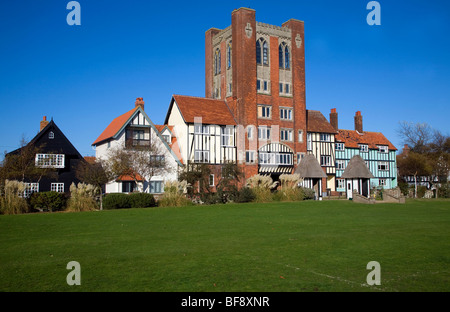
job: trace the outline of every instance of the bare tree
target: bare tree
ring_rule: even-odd
[[[144,178],[146,181],[150,181],[153,176],[163,176],[172,173],[173,169],[167,160],[172,156],[169,150],[166,146],[163,145],[160,138],[153,134],[148,145],[134,145],[128,141],[124,147],[112,148],[110,149],[105,160],[103,160],[102,165],[108,177],[112,177],[117,178],[123,175],[126,175],[132,177],[137,185],[140,177]],[[140,189],[139,191],[147,191],[144,189]]]

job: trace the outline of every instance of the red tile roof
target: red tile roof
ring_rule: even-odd
[[[143,177],[141,175],[137,174],[125,174],[120,176],[115,180],[118,181],[137,181],[141,182],[144,181]]]
[[[359,148],[359,144],[367,144],[370,149],[378,149],[378,145],[384,145],[388,146],[389,150],[397,150],[395,146],[380,132],[369,132],[365,131],[362,133],[360,133],[355,130],[345,130],[339,129],[338,133],[336,136],[336,141],[345,143],[345,147],[354,148]]]
[[[96,145],[101,142],[111,138],[117,133],[138,108],[139,107],[136,107],[131,110],[122,115],[121,115],[113,120],[108,126],[101,134],[92,144],[92,145]]]
[[[323,115],[320,111],[312,110],[307,110],[307,130],[308,132],[329,133],[337,133],[337,132],[334,128]]]
[[[173,95],[173,98],[177,104],[186,123],[194,123],[194,117],[202,117],[202,124],[221,125],[236,125],[236,122],[225,100],[210,99],[190,96]]]

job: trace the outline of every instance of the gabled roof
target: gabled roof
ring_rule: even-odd
[[[183,164],[183,160],[182,158],[180,149],[178,143],[177,138],[174,132],[174,126],[164,125],[155,125],[156,129],[162,134],[167,128],[171,135],[171,142],[168,143],[169,146],[172,151],[181,163]]]
[[[359,148],[359,144],[367,144],[370,149],[378,149],[378,145],[383,145],[388,146],[389,150],[397,150],[395,146],[380,132],[369,132],[365,131],[361,133],[355,130],[343,130],[339,129],[338,133],[335,138],[337,142],[341,142],[345,143],[345,147],[354,148]]]
[[[350,179],[355,178],[374,178],[373,174],[370,171],[361,156],[357,155],[354,155],[350,160],[344,172],[341,177],[342,178]]]
[[[316,158],[313,154],[308,154],[301,160],[299,166],[296,168],[295,173],[299,174],[301,178],[326,178],[327,176],[320,165]]]
[[[236,125],[236,122],[225,100],[211,99],[198,97],[177,95],[173,95],[165,121],[167,125],[170,112],[171,112],[174,102],[176,103],[185,122],[186,123],[194,123],[194,119],[197,117],[202,117],[201,124],[222,125]]]
[[[68,139],[52,119],[27,145],[38,145],[42,144],[44,151],[52,150],[52,152],[64,152],[59,149],[63,148],[65,153],[70,153],[76,155],[78,159],[84,159],[78,151]],[[50,131],[54,132],[55,137],[62,138],[65,145],[61,147],[61,141],[55,139],[55,142],[60,141],[55,145],[59,147],[58,150],[54,150],[55,144],[46,144],[46,140],[45,135],[47,138]],[[22,148],[19,148],[7,154],[13,155],[19,153]]]
[[[337,132],[334,128],[323,115],[320,111],[312,110],[307,110],[306,120],[307,124],[307,130],[308,132],[329,133],[337,133]]]
[[[138,106],[129,111],[122,115],[114,119],[100,135],[92,144],[92,145],[96,145],[104,141],[112,138],[121,130],[123,126],[127,124],[130,119],[134,114],[140,107]]]

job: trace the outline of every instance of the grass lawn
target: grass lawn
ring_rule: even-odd
[[[0,291],[137,291],[237,292],[357,291],[450,291],[450,200],[408,200],[406,204],[388,204],[366,205],[344,200],[324,201],[307,201],[296,203],[238,204],[168,208],[131,209],[78,213],[47,213],[6,216],[0,216]],[[371,270],[365,269],[368,261],[378,261],[381,266],[381,286],[368,286],[365,279]],[[65,268],[69,261],[78,261],[81,266],[81,286],[67,286],[66,277],[70,270]]]

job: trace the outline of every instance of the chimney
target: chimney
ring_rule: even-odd
[[[360,111],[357,111],[354,117],[355,129],[357,131],[360,133],[364,132],[363,131],[363,127],[362,116]]]
[[[142,97],[138,97],[140,98],[136,98],[135,107],[141,106],[141,107],[144,111],[144,102]]]
[[[332,108],[330,114],[330,123],[337,132],[338,130],[338,115],[336,111],[336,108]]]
[[[40,131],[41,131],[50,123],[47,120],[46,116],[43,116],[43,120],[41,121],[40,122]]]

